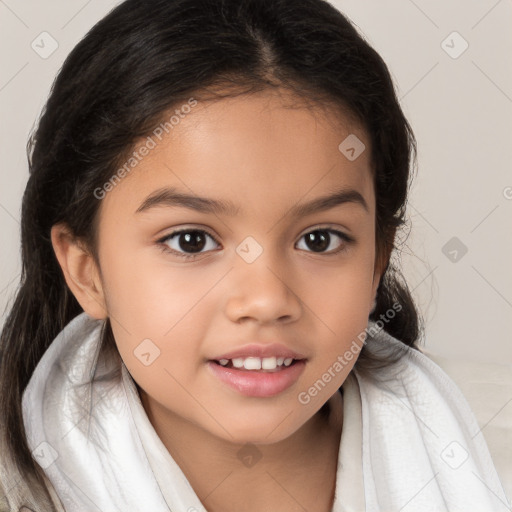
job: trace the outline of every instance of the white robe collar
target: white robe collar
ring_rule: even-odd
[[[344,384],[344,427],[340,444],[334,512],[436,512],[441,511],[506,512],[509,505],[482,434],[462,393],[443,371],[423,354],[406,346],[381,330],[366,341],[369,349],[402,348],[405,353],[399,363],[378,372],[382,382],[363,376],[355,369]],[[194,510],[206,511],[182,471],[165,448],[145,414],[133,381],[123,363],[99,360],[94,380],[92,376],[103,324],[83,313],[68,324],[52,343],[38,364],[23,395],[23,417],[30,449],[55,489],[67,512],[101,511],[162,512]],[[369,330],[373,329],[377,325],[369,321]]]

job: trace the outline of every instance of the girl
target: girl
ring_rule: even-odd
[[[29,148],[30,176],[22,203],[23,280],[1,335],[1,477],[5,510],[126,511],[373,511],[504,510],[506,499],[488,450],[466,401],[451,380],[419,350],[420,320],[407,287],[390,260],[398,227],[403,226],[411,162],[415,156],[415,137],[400,108],[387,67],[342,14],[322,0],[126,0],[99,22],[71,52],[58,76]]]

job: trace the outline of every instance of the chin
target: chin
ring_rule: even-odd
[[[221,422],[224,428],[220,428],[216,425],[215,432],[217,436],[233,444],[244,444],[248,443],[265,445],[277,443],[286,439],[292,435],[303,426],[307,419],[301,422],[296,419],[294,421],[288,410],[288,413],[277,416],[273,415],[269,415],[265,420],[260,413],[254,418],[246,414],[242,423],[239,418],[236,423]]]

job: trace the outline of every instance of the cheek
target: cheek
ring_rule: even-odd
[[[304,278],[301,295],[301,299],[312,313],[311,318],[315,325],[316,334],[315,339],[318,346],[317,354],[321,363],[314,371],[322,372],[348,350],[352,347],[352,352],[349,356],[350,360],[344,360],[342,373],[336,372],[338,382],[342,375],[344,379],[357,359],[368,323],[369,311],[369,305],[371,301],[374,263],[373,251],[367,249],[354,252],[341,263],[335,266],[327,267],[315,266]]]
[[[201,272],[187,271],[165,264],[165,260],[158,252],[122,250],[104,245],[102,271],[109,315],[118,350],[126,366],[137,382],[152,395],[169,386],[173,376],[181,383],[186,383],[193,373],[194,365],[199,365],[202,356],[200,342],[204,334],[206,319],[202,324],[197,318],[208,318],[207,300],[201,300],[213,283],[212,278],[208,280]]]
[[[128,273],[129,278],[117,281],[114,277],[110,285],[116,289],[111,291],[115,296],[112,306],[112,329],[120,355],[133,378],[151,396],[163,403],[172,395],[174,402],[180,403],[188,398],[184,390],[193,388],[193,378],[203,359],[201,343],[205,329],[196,315],[201,312],[201,318],[207,318],[206,303],[197,305],[199,283],[195,286],[183,279],[154,275],[147,267],[146,268],[136,275]],[[118,269],[120,279],[123,275],[122,269]]]
[[[161,336],[168,331],[193,309],[207,291],[216,276],[207,277],[200,267],[181,263],[169,259],[155,247],[138,248],[132,247],[121,248],[104,245],[102,265],[108,312],[130,332],[136,332],[140,334],[157,333]]]
[[[373,251],[366,249],[353,251],[345,257],[332,264],[326,265],[308,263],[301,278],[303,301],[309,306],[329,325],[345,324],[353,321],[357,324],[367,320],[368,314],[368,307],[371,297],[374,272],[374,260]]]

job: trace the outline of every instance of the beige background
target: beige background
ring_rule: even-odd
[[[510,330],[512,326],[512,179],[511,166],[512,144],[512,34],[509,28],[512,18],[512,0],[452,1],[395,0],[391,1],[332,0],[333,4],[348,15],[387,63],[394,77],[405,113],[412,125],[418,141],[418,173],[410,200],[409,215],[412,231],[407,239],[402,258],[407,279],[426,318],[426,348],[432,353],[482,362],[512,363],[512,346]],[[0,309],[3,323],[6,307],[12,299],[20,273],[19,228],[21,198],[28,175],[25,146],[28,134],[46,99],[52,82],[65,57],[90,27],[119,2],[109,0],[0,0],[0,144],[2,168],[0,175],[0,223],[3,240],[0,250]],[[51,36],[59,45],[49,57],[43,59],[31,46],[45,37],[45,49],[51,49]]]

